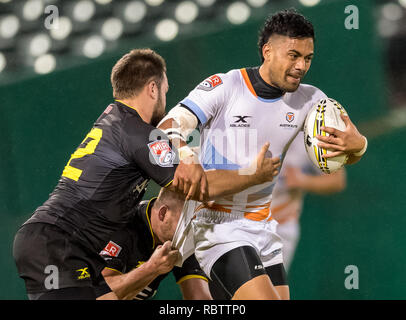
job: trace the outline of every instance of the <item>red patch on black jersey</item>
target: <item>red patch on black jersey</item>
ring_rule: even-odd
[[[112,241],[109,241],[109,242],[105,248],[99,253],[102,255],[107,255],[113,257],[117,257],[122,249],[121,246],[120,246]]]

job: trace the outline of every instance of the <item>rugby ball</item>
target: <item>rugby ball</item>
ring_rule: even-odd
[[[306,117],[304,124],[304,142],[307,153],[312,163],[323,172],[329,174],[338,170],[344,166],[348,159],[348,155],[342,155],[326,159],[322,157],[322,155],[331,153],[331,151],[317,146],[319,141],[316,137],[316,135],[329,136],[329,134],[319,128],[324,127],[331,127],[339,130],[344,131],[346,126],[343,120],[341,119],[340,114],[348,115],[344,108],[336,100],[329,98],[323,98],[313,105]]]

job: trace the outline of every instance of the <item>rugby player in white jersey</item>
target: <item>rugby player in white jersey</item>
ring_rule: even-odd
[[[300,218],[303,207],[304,198],[307,193],[322,195],[328,195],[340,192],[346,187],[346,173],[344,168],[333,173],[329,174],[325,174],[311,162],[306,152],[304,145],[304,133],[301,131],[290,145],[283,162],[278,179],[272,194],[271,210],[273,218],[278,222],[277,233],[282,239],[283,248],[282,249],[284,266],[288,274],[293,259],[300,236]]]
[[[302,128],[306,114],[314,103],[327,95],[314,86],[301,84],[301,80],[309,69],[314,53],[314,33],[312,24],[294,10],[286,10],[275,14],[268,19],[260,33],[259,46],[262,63],[260,67],[236,69],[226,73],[211,76],[201,83],[184,99],[168,113],[158,126],[183,147],[179,149],[180,158],[196,158],[184,141],[197,126],[200,130],[200,162],[202,167],[197,175],[204,175],[203,170],[220,169],[240,170],[240,174],[250,174],[253,170],[249,166],[255,156],[265,143],[269,142],[268,157],[282,160],[290,144]],[[192,221],[196,257],[204,272],[211,278],[212,292],[213,299],[289,299],[289,289],[283,265],[281,238],[276,233],[277,223],[271,215],[270,206],[277,175],[273,180],[247,189],[234,195],[216,199],[211,205],[203,204],[196,210],[196,217]],[[367,142],[348,117],[342,117],[347,126],[344,132],[331,128],[323,128],[331,136],[319,137],[320,145],[333,151],[324,157],[332,157],[346,152],[349,156],[348,164],[357,162],[365,151]],[[175,173],[173,184],[179,188],[178,181]],[[190,169],[197,171],[195,163]]]

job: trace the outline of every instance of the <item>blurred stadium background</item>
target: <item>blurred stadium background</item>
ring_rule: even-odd
[[[304,82],[318,86],[328,95],[341,102],[360,129],[369,139],[368,153],[361,163],[348,168],[348,187],[342,194],[327,197],[307,196],[301,221],[302,235],[290,275],[291,294],[293,299],[404,299],[406,295],[406,278],[404,270],[406,263],[405,213],[406,203],[403,186],[406,177],[403,161],[406,154],[404,138],[406,117],[406,0],[360,0],[355,1],[333,0],[197,0],[185,1],[163,0],[76,0],[72,1],[42,0],[0,0],[0,217],[0,272],[1,276],[0,299],[26,299],[23,281],[18,278],[12,255],[12,242],[16,230],[48,196],[55,186],[68,157],[112,98],[109,78],[111,69],[117,59],[132,48],[152,47],[167,60],[170,88],[167,108],[172,107],[208,75],[232,69],[260,64],[256,46],[258,30],[267,16],[280,9],[295,7],[314,23],[316,31],[316,57]],[[180,299],[181,294],[170,276],[162,285],[156,299]],[[347,290],[343,284],[347,276],[344,272],[347,265],[356,265],[359,271],[359,289]],[[360,13],[358,29],[347,29],[344,23],[349,14],[344,11],[348,5],[355,5]],[[146,198],[158,192],[156,186],[151,185]]]

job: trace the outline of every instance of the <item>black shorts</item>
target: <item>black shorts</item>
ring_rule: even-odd
[[[22,226],[17,233],[14,240],[13,253],[19,275],[25,282],[26,290],[30,297],[39,297],[40,294],[52,292],[66,292],[66,290],[59,290],[67,288],[92,288],[95,293],[95,298],[99,296],[111,291],[100,272],[105,268],[105,262],[102,257],[76,242],[69,233],[67,233],[55,225],[43,223],[31,223]],[[82,292],[85,290],[78,290]]]
[[[260,259],[255,249],[249,246],[242,246],[234,249],[226,253],[215,262],[211,270],[211,281],[209,281],[209,287],[212,297],[216,300],[228,300],[232,298],[239,287],[240,287],[246,282],[260,275],[268,274],[274,286],[288,285],[286,272],[282,263],[270,266],[264,268]]]

